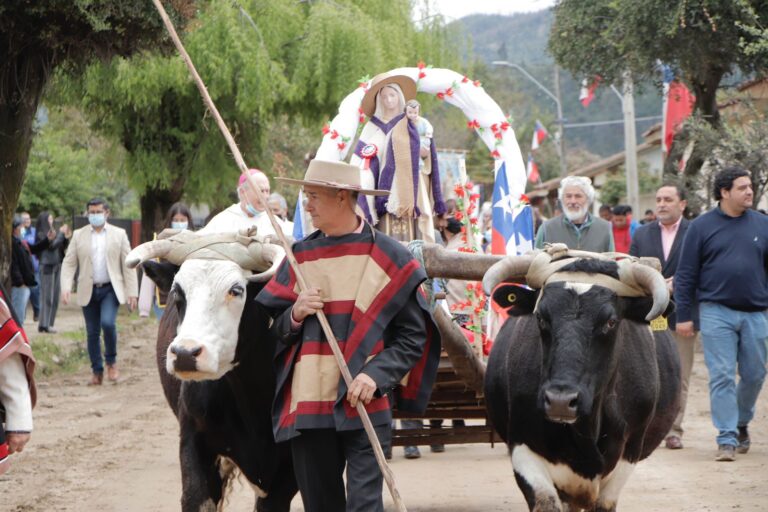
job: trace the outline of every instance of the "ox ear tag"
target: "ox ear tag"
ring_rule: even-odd
[[[650,326],[652,331],[664,331],[668,329],[668,322],[666,316],[660,316],[650,322]]]

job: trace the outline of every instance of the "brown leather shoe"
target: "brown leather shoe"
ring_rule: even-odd
[[[672,434],[665,439],[665,445],[667,449],[675,450],[683,448],[683,444],[681,438]]]
[[[90,386],[102,385],[103,381],[103,373],[93,373],[91,378],[87,385]]]
[[[109,380],[116,383],[118,381],[119,377],[119,372],[115,365],[107,365],[107,376],[108,380]]]

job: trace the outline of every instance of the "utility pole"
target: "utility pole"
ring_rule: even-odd
[[[623,75],[624,79],[623,96],[622,105],[624,117],[625,151],[625,170],[626,176],[627,198],[629,204],[632,208],[635,216],[640,216],[639,205],[639,191],[637,161],[635,115],[633,89],[633,81],[630,71],[625,71]]]
[[[554,67],[554,83],[557,109],[558,123],[558,150],[560,158],[560,163],[561,177],[567,176],[567,166],[565,156],[565,136],[564,138],[565,122],[563,116],[560,86],[559,75],[559,68],[556,64]]]
[[[555,66],[555,80],[556,94],[554,94],[545,87],[529,73],[523,68],[517,64],[506,61],[493,61],[491,65],[500,66],[504,66],[514,68],[521,72],[526,78],[535,84],[538,88],[544,92],[555,102],[557,109],[559,132],[560,136],[558,141],[557,150],[560,160],[561,176],[567,176],[567,168],[565,152],[564,137],[564,127],[565,121],[562,116],[562,106],[560,98],[559,77],[559,70]]]

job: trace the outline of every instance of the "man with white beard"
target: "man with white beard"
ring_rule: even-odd
[[[563,214],[547,221],[540,227],[536,237],[535,248],[543,248],[545,243],[565,243],[569,248],[594,252],[611,252],[615,250],[611,224],[603,219],[593,216],[589,211],[594,199],[595,191],[589,178],[578,176],[569,176],[564,178],[558,191],[558,197],[563,209]]]

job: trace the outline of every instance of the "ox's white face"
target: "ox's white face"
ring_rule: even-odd
[[[168,372],[183,380],[211,380],[219,378],[232,369],[238,338],[238,329],[246,298],[246,274],[238,265],[230,261],[188,260],[182,264],[175,277],[172,289],[179,309],[180,321],[176,336],[168,348],[166,366]]]

